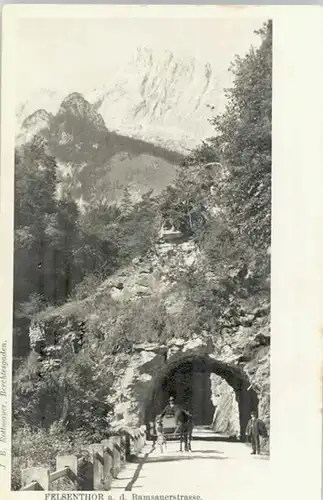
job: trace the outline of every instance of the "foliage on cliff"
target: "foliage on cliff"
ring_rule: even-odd
[[[164,216],[176,219],[180,228],[194,235],[206,257],[202,271],[188,277],[193,303],[201,304],[199,308],[206,321],[205,327],[216,318],[221,320],[221,314],[229,308],[237,314],[240,307],[252,307],[269,302],[269,279],[271,216],[271,119],[272,35],[272,24],[268,21],[259,32],[262,42],[258,50],[252,47],[245,57],[237,57],[230,68],[235,77],[233,87],[227,90],[227,105],[223,114],[214,117],[215,136],[206,141],[183,162],[175,186],[168,189],[162,205]],[[209,206],[218,208],[211,212]],[[208,272],[214,279],[206,278]]]
[[[138,255],[146,254],[157,234],[156,213],[155,203],[149,194],[133,207],[129,205],[129,201],[126,196],[124,202],[120,207],[100,202],[94,203],[85,213],[81,214],[75,202],[69,196],[59,200],[56,195],[56,176],[57,166],[55,158],[49,155],[46,143],[37,138],[31,143],[17,148],[15,157],[16,163],[15,235],[14,314],[14,357],[23,358],[29,351],[28,327],[30,320],[39,309],[49,305],[59,305],[65,302],[78,285],[91,274],[103,279]]]
[[[266,249],[270,243],[271,225],[271,125],[272,95],[272,26],[269,21],[258,33],[262,39],[262,43],[259,49],[252,48],[244,58],[236,57],[231,69],[235,78],[233,87],[227,90],[227,108],[223,115],[214,117],[213,123],[218,133],[217,141],[218,147],[222,149],[225,161],[229,167],[230,177],[224,188],[222,198],[229,216],[234,223],[239,235],[245,238],[250,245],[260,250]]]

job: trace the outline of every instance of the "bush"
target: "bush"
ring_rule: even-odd
[[[56,422],[47,429],[34,430],[27,426],[20,427],[13,432],[12,439],[12,481],[11,486],[13,490],[19,490],[21,487],[21,470],[26,468],[39,466],[46,467],[52,471],[56,469],[56,456],[60,454],[74,454],[78,456],[86,455],[86,451],[84,447],[92,442],[85,433],[80,432],[74,433],[69,433],[62,424]]]

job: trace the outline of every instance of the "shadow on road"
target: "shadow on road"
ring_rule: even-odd
[[[171,456],[163,455],[156,457],[149,456],[154,452],[156,448],[156,446],[154,442],[150,451],[146,453],[143,457],[138,460],[138,465],[135,471],[133,476],[130,481],[125,488],[125,491],[131,491],[139,477],[144,464],[147,463],[174,462],[186,460],[194,460],[198,459],[203,460],[203,459],[210,460],[224,460],[229,457],[223,456],[214,456],[214,454],[223,454],[223,452],[214,450],[202,450],[200,451],[196,450],[189,453],[191,454],[185,455],[180,452],[176,452],[179,456]],[[119,488],[116,486],[117,490]]]
[[[117,482],[120,481],[124,481],[129,480],[129,481],[133,479],[133,475],[132,477],[122,477],[118,478],[118,477],[113,480]],[[139,476],[142,478],[146,478],[146,476]]]
[[[147,459],[146,463],[170,462],[175,462],[186,460],[222,460],[228,459],[228,457],[212,456],[204,456],[180,455],[178,456],[165,456],[151,457]]]
[[[230,442],[238,443],[242,442],[238,439],[234,437],[223,436],[205,435],[193,435],[192,437],[192,441],[198,440],[199,441],[204,441],[223,442]]]
[[[152,447],[149,452],[146,453],[143,457],[139,459],[138,464],[138,465],[133,476],[131,480],[127,485],[125,489],[125,491],[131,491],[132,488],[135,483],[138,479],[141,471],[144,464],[147,460],[149,456],[156,448],[155,443],[152,446]]]
[[[224,454],[224,452],[223,451],[211,450],[191,450],[190,454],[191,453],[195,453],[208,454]]]

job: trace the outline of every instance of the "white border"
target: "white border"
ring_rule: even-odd
[[[321,414],[321,357],[323,326],[323,237],[323,219],[322,104],[323,84],[321,48],[323,39],[322,8],[315,6],[260,6],[254,7],[232,6],[184,6],[32,5],[6,5],[3,9],[3,23],[1,165],[1,287],[1,339],[7,339],[9,352],[11,348],[12,306],[12,276],[13,254],[12,250],[14,117],[13,92],[14,62],[11,56],[15,42],[14,33],[15,22],[20,17],[81,17],[85,18],[134,16],[139,17],[251,17],[272,18],[274,23],[273,126],[273,231],[272,254],[272,303],[271,452],[270,466],[272,471],[271,498],[319,500],[321,488],[322,419]],[[1,488],[7,497],[20,493],[9,492],[9,463],[7,459],[7,474],[1,476]],[[268,485],[263,485],[264,491],[257,492],[260,499],[268,490]],[[45,497],[43,492],[32,492],[32,497]],[[10,393],[11,378],[8,373],[7,389]],[[216,498],[216,492],[210,492],[210,498]],[[10,429],[8,420],[8,439],[10,439]],[[249,485],[252,493],[252,477]]]

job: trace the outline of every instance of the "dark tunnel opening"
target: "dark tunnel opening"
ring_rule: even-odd
[[[195,426],[206,426],[211,427],[215,409],[212,399],[212,392],[210,375],[214,373],[226,381],[234,391],[238,408],[240,429],[240,440],[245,442],[245,432],[251,411],[258,411],[258,398],[256,393],[251,387],[250,383],[243,373],[238,369],[216,361],[206,356],[193,356],[178,361],[169,365],[164,371],[156,376],[151,393],[147,400],[145,412],[145,420],[146,424],[154,420],[157,415],[164,409],[170,396],[175,397],[175,402],[189,411],[193,414],[193,421]]]
[[[164,380],[162,384],[162,392],[165,398],[163,402],[166,405],[169,394],[175,397],[176,402],[192,413],[194,416],[194,421],[195,425],[211,425],[213,417],[214,409],[211,398],[211,382],[202,360],[196,360],[192,362],[188,361],[181,364],[178,368],[173,370]]]

